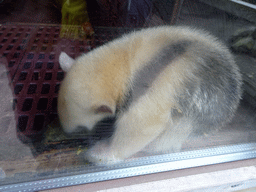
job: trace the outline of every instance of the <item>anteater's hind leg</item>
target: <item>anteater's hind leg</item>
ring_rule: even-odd
[[[145,148],[146,151],[156,153],[158,153],[179,152],[182,148],[182,144],[186,141],[192,131],[193,125],[192,121],[190,119],[186,118],[179,118],[179,120],[175,121],[176,120],[171,120],[167,123],[164,131],[151,143]]]

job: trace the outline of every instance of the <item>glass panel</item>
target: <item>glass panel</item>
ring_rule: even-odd
[[[256,95],[256,5],[254,1],[219,0],[159,0],[93,1],[73,0],[20,1],[0,1],[0,156],[0,191],[30,190],[34,191],[167,171],[254,158],[256,157],[256,115],[255,111]],[[239,73],[242,77],[241,98],[236,110],[236,104],[239,97]],[[240,72],[235,68],[228,51],[232,54]],[[207,32],[217,38],[208,37]],[[74,64],[73,60],[79,58],[81,59]],[[129,35],[120,39],[124,33]]]

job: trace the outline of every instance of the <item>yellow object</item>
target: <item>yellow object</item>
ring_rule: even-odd
[[[78,155],[82,152],[87,150],[87,148],[83,149],[82,150],[82,146],[79,146],[77,150],[77,153],[76,154]]]
[[[80,147],[77,151],[77,155],[79,155],[82,151],[82,149]]]
[[[62,23],[61,36],[64,37],[70,37],[75,38],[79,37],[80,34],[81,36],[81,30],[83,30],[82,25],[86,23],[89,23],[89,18],[87,10],[87,5],[85,0],[62,0],[62,2],[58,1],[61,3],[62,7],[61,11],[62,13]]]
[[[87,5],[85,1],[86,0],[66,0],[63,5],[62,8],[62,24],[65,25],[80,25],[84,23],[89,21],[89,19],[87,11]]]

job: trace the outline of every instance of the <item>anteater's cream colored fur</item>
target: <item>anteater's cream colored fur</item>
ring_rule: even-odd
[[[60,65],[68,72],[61,86],[58,101],[58,111],[61,123],[65,132],[70,133],[77,131],[77,127],[81,126],[91,131],[96,123],[106,117],[117,116],[114,134],[109,140],[100,141],[86,153],[86,158],[95,163],[114,163],[129,157],[137,152],[145,149],[152,152],[179,151],[183,143],[191,133],[201,133],[220,128],[231,119],[237,107],[241,94],[241,76],[232,56],[226,47],[214,37],[205,32],[186,27],[161,27],[146,29],[137,32],[133,32],[100,47],[74,60],[64,53],[60,54]],[[127,104],[128,99],[132,101]]]

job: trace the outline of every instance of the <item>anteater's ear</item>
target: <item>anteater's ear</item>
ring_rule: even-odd
[[[61,52],[60,56],[59,57],[59,62],[61,67],[63,71],[68,72],[72,65],[74,64],[75,60],[66,54],[67,53]]]
[[[108,113],[113,114],[113,112],[111,108],[109,106],[105,105],[101,105],[101,106],[95,108],[95,112],[96,114],[101,113]]]

